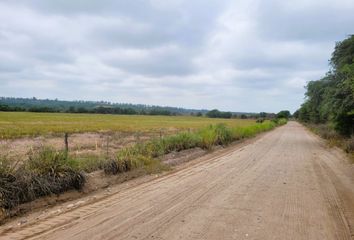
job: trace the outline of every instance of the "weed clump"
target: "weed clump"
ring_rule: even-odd
[[[11,165],[7,159],[3,158],[0,159],[0,208],[6,210],[12,209],[13,208],[20,204],[32,201],[40,197],[55,194],[59,194],[68,190],[75,189],[80,190],[83,186],[85,182],[84,174],[77,170],[72,162],[67,156],[65,152],[55,150],[51,148],[45,148],[33,151],[29,155],[29,159],[19,167],[15,169],[11,168]]]
[[[217,125],[210,125],[210,126],[199,131],[198,135],[199,134],[201,138],[201,142],[200,142],[199,146],[205,149],[209,149],[210,150],[213,146],[218,145],[226,145],[233,141],[234,140],[233,136],[232,129],[227,127],[223,124],[219,124]]]

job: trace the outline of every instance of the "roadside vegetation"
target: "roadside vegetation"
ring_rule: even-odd
[[[32,201],[40,197],[52,194],[59,194],[72,189],[80,190],[83,186],[85,182],[84,173],[79,171],[74,160],[69,158],[65,151],[56,151],[48,147],[30,151],[28,158],[18,166],[4,156],[0,157],[0,208],[3,210],[8,210],[20,204]]]
[[[58,194],[71,189],[75,189],[79,190],[85,185],[85,173],[101,169],[107,174],[113,175],[131,171],[136,169],[140,169],[147,173],[159,172],[168,168],[160,159],[164,155],[173,152],[177,152],[198,147],[203,149],[210,150],[215,146],[220,145],[225,146],[234,141],[254,136],[259,133],[269,130],[286,123],[286,119],[277,119],[273,121],[267,120],[261,123],[256,123],[254,120],[252,124],[233,126],[221,123],[207,126],[193,131],[187,130],[174,135],[168,136],[134,144],[118,151],[113,157],[103,156],[99,160],[93,159],[87,163],[83,163],[82,159],[77,159],[71,156],[67,151],[63,150],[59,151],[49,147],[45,147],[31,150],[27,159],[15,162],[11,161],[5,156],[0,157],[0,209],[6,212],[23,203],[32,201],[37,198],[53,194]]]
[[[354,34],[346,39],[336,44],[335,49],[330,60],[331,67],[326,76],[319,80],[309,82],[306,87],[306,100],[302,105],[300,109],[294,113],[295,117],[307,125],[317,133],[334,144],[343,148],[349,153],[354,153],[354,64]]]

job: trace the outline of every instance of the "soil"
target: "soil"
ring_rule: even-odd
[[[220,239],[354,239],[354,167],[349,162],[345,154],[337,149],[329,149],[323,141],[295,121],[265,134],[261,137],[242,145],[236,145],[205,155],[166,174],[142,177],[107,189],[70,204],[58,206],[48,209],[49,214],[34,213],[0,227],[0,239]]]
[[[175,166],[192,160],[202,156],[208,153],[209,152],[200,148],[195,148],[191,149],[185,150],[178,152],[174,152],[167,154],[161,158],[162,162],[170,166]]]

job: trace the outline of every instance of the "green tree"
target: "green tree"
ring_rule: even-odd
[[[286,118],[287,119],[291,116],[290,111],[286,110],[283,110],[278,113],[277,114],[277,118]]]
[[[331,123],[340,134],[347,136],[354,134],[354,37],[353,35],[342,41],[337,43],[330,61],[331,65],[331,69],[324,78],[316,81],[311,81],[306,85],[306,100],[299,110],[299,119],[303,121],[315,123]]]
[[[216,109],[214,109],[206,113],[206,116],[210,118],[230,118],[232,117],[232,113],[230,112],[222,112]]]

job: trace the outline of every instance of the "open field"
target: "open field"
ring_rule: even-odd
[[[0,112],[0,139],[18,138],[25,136],[37,136],[42,135],[64,133],[64,132],[73,133],[109,131],[134,132],[140,131],[145,132],[155,131],[159,132],[162,128],[164,131],[175,130],[198,129],[212,124],[225,123],[228,127],[248,126],[255,124],[255,120],[226,119],[214,119],[201,117],[183,116],[153,116],[131,115],[86,114],[45,113],[14,112]]]
[[[153,116],[131,115],[89,114],[42,113],[15,112],[0,112],[0,154],[8,156],[14,159],[20,158],[24,159],[31,148],[45,145],[53,148],[59,150],[64,148],[64,133],[70,133],[69,138],[70,153],[73,157],[87,159],[95,159],[100,158],[108,152],[111,156],[115,155],[116,151],[124,147],[138,142],[175,134],[182,131],[189,130],[195,131],[210,125],[215,124],[223,123],[230,127],[250,127],[258,124],[253,120],[227,119],[215,119],[202,117],[182,116]]]

